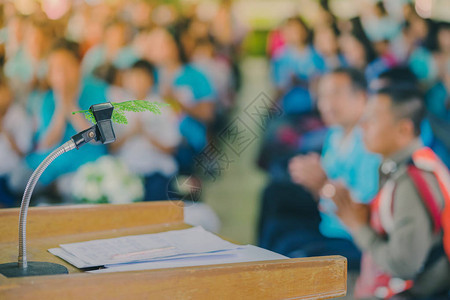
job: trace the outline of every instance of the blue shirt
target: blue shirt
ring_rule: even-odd
[[[293,77],[306,82],[307,83],[310,79],[323,73],[326,71],[326,65],[324,59],[311,46],[307,46],[302,52],[297,49],[292,47],[287,47],[276,56],[273,59],[271,63],[272,73],[272,78],[277,88],[287,90],[287,93],[283,96],[282,103],[282,107],[285,113],[299,113],[312,110],[313,104],[307,85],[306,87],[297,86],[291,87]]]
[[[362,138],[362,131],[358,126],[346,137],[343,136],[344,133],[342,128],[333,128],[329,130],[329,133],[325,141],[322,153],[322,166],[329,179],[335,181],[341,181],[345,186],[349,188],[355,200],[358,200],[363,203],[369,203],[375,196],[378,190],[378,168],[381,161],[379,156],[369,152],[365,148]],[[331,199],[320,199],[320,212],[322,220],[319,227],[322,234],[328,237],[352,239],[350,235],[344,226],[335,214],[336,207]]]
[[[426,94],[426,106],[429,113],[428,117],[421,123],[421,138],[424,145],[430,147],[440,158],[450,169],[450,150],[447,145],[449,140],[448,129],[450,126],[450,111],[447,107],[446,100],[447,102],[448,93],[443,83],[439,82]],[[430,122],[430,117],[432,117],[439,122],[440,122],[441,132],[437,134],[434,132]]]
[[[197,104],[203,102],[215,102],[215,92],[211,83],[206,76],[206,75],[196,68],[190,65],[185,65],[176,73],[172,84],[176,93],[178,92],[182,93],[186,101],[192,104]],[[199,152],[207,145],[207,133],[205,124],[198,120],[188,115],[184,115],[180,121],[179,128],[182,135],[187,141],[189,145]]]
[[[94,161],[98,158],[106,153],[106,147],[103,145],[95,145],[90,143],[77,150],[73,150],[64,154],[53,162],[42,175],[40,181],[44,184],[49,184],[61,175],[76,171],[82,165],[87,162]],[[82,83],[81,92],[78,101],[79,108],[83,110],[89,109],[91,105],[107,101],[106,100],[107,84],[93,79],[86,80]],[[40,108],[39,125],[35,139],[38,141],[42,139],[49,129],[56,106],[56,101],[54,91],[48,91],[43,97],[41,109]],[[26,163],[30,168],[34,169],[54,150],[59,146],[69,140],[77,132],[71,124],[67,122],[62,140],[52,149],[45,151],[36,152],[32,153],[26,157]]]
[[[374,60],[368,64],[364,72],[367,82],[371,83],[370,82],[376,79],[384,72],[389,69],[389,67],[388,62],[384,59],[380,57]]]

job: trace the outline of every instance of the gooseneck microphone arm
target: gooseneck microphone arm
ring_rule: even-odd
[[[29,205],[34,188],[38,180],[47,167],[58,157],[64,153],[69,151],[75,149],[75,144],[73,140],[70,140],[62,145],[56,149],[49,155],[45,158],[33,173],[30,178],[26,186],[24,194],[22,199],[20,211],[19,222],[19,250],[18,263],[20,268],[26,269],[28,266],[26,251],[26,234],[27,214]]]
[[[94,125],[94,126],[75,135],[68,141],[50,153],[41,163],[32,174],[26,186],[24,194],[22,198],[19,221],[19,252],[18,259],[19,267],[26,269],[28,266],[26,251],[26,233],[27,213],[32,194],[35,186],[40,177],[47,167],[59,156],[74,149],[78,149],[85,144],[92,140],[99,141],[99,131],[98,125]]]
[[[15,277],[58,274],[68,273],[67,268],[57,264],[45,262],[28,262],[27,258],[26,239],[26,234],[27,214],[32,194],[35,186],[40,177],[45,170],[56,158],[65,153],[74,149],[78,149],[85,144],[91,141],[98,141],[105,144],[115,141],[115,136],[112,125],[111,119],[113,108],[112,103],[103,103],[89,107],[94,116],[97,124],[75,135],[68,141],[53,151],[44,159],[31,176],[26,186],[21,204],[19,220],[19,246],[18,263],[12,263],[0,264],[0,273],[8,277]]]

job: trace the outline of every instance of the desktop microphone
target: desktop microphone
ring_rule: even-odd
[[[93,105],[89,108],[94,116],[96,123],[95,125],[74,135],[71,139],[50,153],[32,174],[26,186],[21,205],[19,221],[19,249],[18,262],[0,264],[0,273],[7,277],[17,277],[61,274],[68,274],[67,268],[56,263],[28,261],[26,250],[26,230],[27,214],[30,201],[34,188],[38,180],[47,167],[58,157],[64,153],[78,148],[91,141],[95,141],[107,144],[114,142],[116,139],[113,128],[111,119],[114,108],[110,102]]]

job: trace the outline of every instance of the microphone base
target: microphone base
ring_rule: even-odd
[[[15,262],[0,264],[0,273],[6,277],[17,277],[38,276],[49,275],[64,274],[68,274],[68,269],[61,265],[53,263],[45,262],[40,262],[28,261],[28,266],[25,270],[19,266],[18,262]]]

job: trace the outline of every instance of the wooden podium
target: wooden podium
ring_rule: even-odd
[[[128,204],[124,205],[91,205],[30,208],[28,215],[27,235],[28,245],[28,260],[60,263],[67,267],[70,274],[62,275],[9,278],[0,275],[0,299],[209,299],[323,299],[344,296],[346,292],[347,262],[345,258],[337,256],[214,265],[155,270],[97,274],[85,273],[49,253],[47,249],[56,247],[60,244],[78,242],[102,238],[109,238],[135,234],[151,233],[188,228],[187,224],[183,223],[183,209],[181,203],[165,201]],[[17,261],[18,229],[19,209],[1,209],[0,214],[0,263]]]

